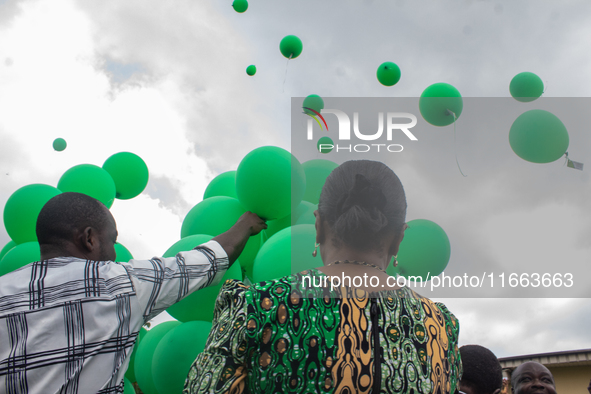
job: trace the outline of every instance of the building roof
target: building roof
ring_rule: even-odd
[[[540,363],[548,367],[552,367],[571,366],[575,365],[580,366],[591,365],[591,349],[582,349],[578,350],[564,351],[559,352],[543,353],[508,357],[498,358],[502,368],[511,368],[516,367],[521,364],[528,361],[532,361]]]

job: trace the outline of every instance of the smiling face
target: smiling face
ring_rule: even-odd
[[[512,374],[512,386],[514,394],[540,394],[538,393],[557,394],[553,377],[550,371],[543,365],[535,362],[528,362],[520,365]]]

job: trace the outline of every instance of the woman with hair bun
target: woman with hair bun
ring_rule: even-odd
[[[320,253],[324,266],[289,276],[248,286],[238,281],[228,281],[222,289],[217,301],[212,330],[203,353],[199,355],[190,370],[183,393],[456,393],[461,375],[461,363],[458,348],[459,323],[443,304],[434,302],[405,287],[398,288],[385,269],[398,252],[405,230],[406,201],[402,184],[392,170],[380,162],[361,160],[345,162],[331,173],[323,187],[316,215],[317,235],[312,254]],[[343,280],[337,286],[335,277]]]

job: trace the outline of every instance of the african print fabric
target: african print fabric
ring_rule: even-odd
[[[320,293],[328,290],[301,290],[302,276],[325,276],[320,271],[313,269],[298,274],[249,286],[237,281],[230,280],[225,283],[217,300],[212,329],[204,352],[199,355],[190,370],[183,394],[207,393],[372,393],[376,359],[371,312],[372,306],[377,313],[380,359],[381,393],[455,393],[458,386],[462,369],[458,346],[459,323],[443,304],[434,302],[406,288],[378,293],[377,298],[368,298],[365,293],[336,297],[332,294]]]
[[[123,380],[139,330],[145,322],[195,290],[219,282],[227,269],[229,262],[224,250],[216,241],[211,241],[191,251],[179,253],[176,257],[147,260],[131,260],[128,264],[103,261],[89,261],[72,257],[60,257],[33,263],[0,277],[0,393],[17,394],[29,394],[123,393]]]

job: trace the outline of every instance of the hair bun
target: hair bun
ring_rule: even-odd
[[[385,196],[381,190],[372,186],[368,179],[363,174],[356,174],[354,184],[350,191],[345,195],[343,195],[337,205],[337,211],[341,215],[346,212],[352,207],[357,206],[364,208],[371,212],[376,208],[379,212],[385,207],[387,200]]]
[[[380,189],[373,187],[367,178],[360,174],[356,174],[354,185],[348,193],[342,196],[337,203],[336,211],[338,212],[338,217],[335,223],[335,230],[343,240],[348,240],[347,234],[354,234],[359,238],[371,237],[388,225],[388,220],[382,211],[388,201]]]

